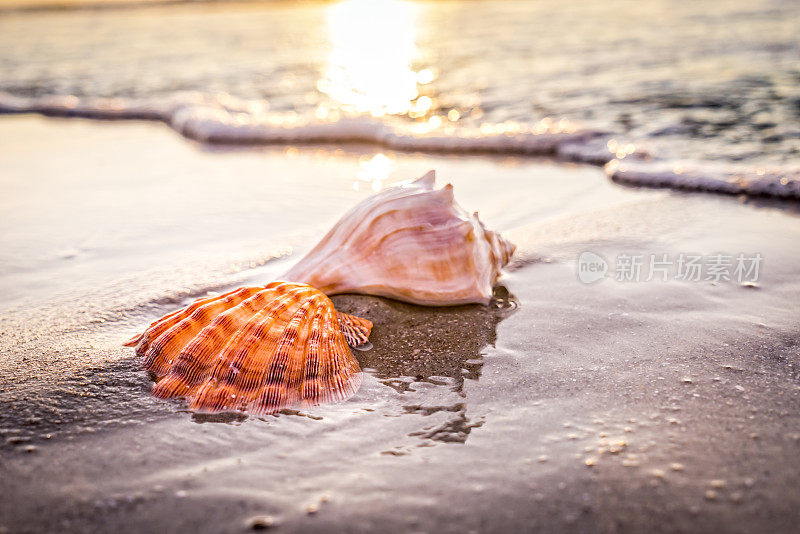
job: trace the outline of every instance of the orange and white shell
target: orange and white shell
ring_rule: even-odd
[[[360,367],[348,347],[348,340],[354,347],[367,340],[372,323],[364,319],[338,313],[326,295],[308,285],[288,282],[274,282],[266,286],[241,288],[218,296],[204,298],[151,324],[146,331],[130,340],[126,345],[135,345],[137,353],[143,360],[144,367],[156,376],[153,394],[161,398],[186,397],[191,409],[204,412],[245,411],[255,414],[265,414],[296,405],[310,405],[346,399],[357,390],[361,379]]]
[[[435,190],[435,174],[431,171],[418,180],[382,191],[364,200],[342,217],[321,242],[284,275],[284,279],[307,283],[327,294],[356,293],[387,297],[422,305],[439,306],[472,303],[488,304],[500,273],[513,254],[515,247],[497,234],[486,229],[475,214],[470,215],[455,202],[451,184]]]

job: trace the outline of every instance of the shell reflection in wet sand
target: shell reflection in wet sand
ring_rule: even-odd
[[[374,348],[358,354],[359,362],[364,370],[384,385],[402,394],[400,413],[421,415],[420,426],[409,436],[424,442],[466,442],[474,429],[483,425],[483,414],[471,409],[468,403],[466,382],[479,380],[483,372],[483,356],[496,342],[498,325],[516,311],[516,299],[503,285],[495,286],[493,299],[489,306],[478,305],[438,308],[418,306],[397,301],[368,296],[344,295],[331,297],[338,309],[357,316],[369,316],[376,326],[370,338]],[[405,454],[401,448],[382,453],[396,455]],[[416,325],[435,325],[435,335],[431,335],[431,330]]]

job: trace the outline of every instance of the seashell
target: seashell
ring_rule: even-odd
[[[380,192],[364,200],[342,217],[321,242],[284,275],[283,279],[306,283],[327,294],[356,293],[387,297],[422,305],[438,306],[474,303],[488,304],[501,270],[509,261],[516,247],[483,226],[476,213],[471,216],[454,201],[452,184],[436,190],[434,170],[419,179]]]
[[[260,287],[245,287],[214,297],[204,298],[151,324],[146,331],[130,340],[126,345],[135,345],[137,354],[143,359],[144,367],[156,376],[153,394],[160,398],[187,397],[191,409],[204,412],[245,411],[256,414],[270,413],[294,405],[309,405],[342,400],[352,395],[360,385],[361,375],[359,366],[348,347],[366,342],[372,327],[371,321],[337,312],[326,294],[306,284],[287,282],[276,282]]]
[[[265,286],[240,288],[215,297],[203,298],[152,323],[144,332],[125,344],[134,347],[145,368],[157,378],[152,393],[161,398],[186,397],[193,410],[212,412],[237,410],[255,413],[269,413],[289,406],[342,400],[355,393],[362,379],[359,366],[349,349],[367,342],[372,326],[371,321],[337,312],[326,294],[357,293],[388,297],[417,304],[438,306],[488,302],[501,271],[516,249],[496,233],[486,229],[475,214],[471,216],[455,203],[451,184],[436,190],[433,170],[419,179],[381,192],[363,201],[345,215],[312,251],[300,260],[283,278],[293,282],[275,282]]]

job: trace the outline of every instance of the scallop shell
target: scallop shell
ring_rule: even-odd
[[[439,306],[472,303],[488,304],[499,275],[514,253],[515,246],[483,226],[476,213],[471,216],[454,201],[452,184],[436,190],[434,170],[417,180],[385,190],[364,200],[342,217],[321,242],[284,275],[284,279],[307,283],[327,294],[356,293],[387,297],[422,305]]]
[[[202,299],[153,323],[146,331],[130,340],[126,345],[134,345],[146,368],[156,376],[153,394],[160,398],[187,397],[191,409],[204,412],[245,411],[255,414],[269,413],[294,405],[310,405],[346,399],[357,390],[361,379],[360,367],[348,348],[348,342],[355,345],[367,341],[372,325],[368,320],[339,313],[325,294],[303,283],[276,282],[262,287],[245,287],[217,296]]]

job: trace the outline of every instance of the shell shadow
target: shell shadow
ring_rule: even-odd
[[[231,425],[239,424],[247,420],[249,416],[247,414],[235,412],[205,413],[193,412],[187,409],[181,411],[191,414],[191,421],[198,424],[213,423],[221,423]]]
[[[481,375],[485,350],[495,345],[497,325],[517,310],[518,302],[505,286],[495,286],[493,300],[488,306],[470,305],[451,307],[423,307],[386,299],[356,295],[341,295],[332,297],[337,310],[370,319],[375,324],[370,340],[372,348],[366,351],[353,351],[362,369],[378,378],[383,383],[401,393],[408,391],[415,382],[425,382],[441,387],[447,387],[459,397],[458,402],[442,406],[411,404],[402,406],[404,413],[426,415],[443,412],[450,414],[445,422],[411,434],[420,438],[446,442],[465,442],[471,430],[482,425],[482,420],[469,420],[465,398],[464,386],[465,380],[478,380]]]

